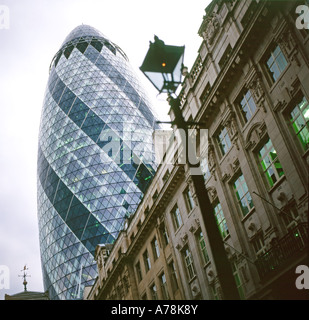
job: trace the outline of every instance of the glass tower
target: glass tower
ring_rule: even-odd
[[[123,51],[100,32],[90,26],[82,25],[74,29],[67,37],[51,63],[49,77],[44,99],[39,135],[38,158],[38,213],[41,255],[44,285],[49,292],[51,299],[79,299],[85,286],[92,285],[97,274],[94,253],[97,244],[113,243],[123,226],[125,218],[134,213],[155,171],[154,151],[151,134],[156,127],[156,120],[149,103]]]

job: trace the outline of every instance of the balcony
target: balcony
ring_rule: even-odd
[[[295,262],[304,255],[307,254],[308,244],[308,223],[301,223],[289,230],[289,232],[284,237],[276,241],[268,251],[266,252],[255,261],[256,266],[262,281],[272,276],[277,274],[291,263]]]

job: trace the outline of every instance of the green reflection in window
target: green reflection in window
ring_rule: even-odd
[[[290,114],[290,121],[292,125],[293,129],[299,140],[301,144],[303,149],[306,150],[309,148],[309,107],[307,99],[303,97],[301,102],[294,108]]]
[[[263,172],[270,187],[271,187],[278,181],[280,177],[284,175],[284,172],[277,156],[277,153],[272,144],[271,140],[269,139],[265,145],[260,149],[259,154],[259,160],[261,164],[263,171]]]

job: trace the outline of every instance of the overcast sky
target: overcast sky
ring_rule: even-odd
[[[198,29],[210,0],[158,0],[152,1],[144,0],[0,0],[0,4],[9,7],[9,29],[0,29],[0,182],[0,265],[8,266],[10,273],[9,284],[11,289],[2,289],[0,280],[0,299],[4,299],[4,293],[13,294],[23,291],[22,278],[18,277],[26,263],[29,269],[28,291],[43,291],[38,231],[36,195],[37,191],[37,177],[36,173],[38,134],[43,98],[51,60],[70,31],[80,24],[88,24],[98,29],[125,52],[147,91],[161,120],[167,120],[168,105],[161,96],[157,97],[157,93],[138,69],[142,63],[154,34],[170,45],[186,45],[184,65],[191,68],[197,56],[197,52],[202,40],[197,34]],[[0,11],[0,23],[4,13]]]

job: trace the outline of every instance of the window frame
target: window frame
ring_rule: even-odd
[[[271,140],[268,136],[264,141],[265,141],[265,143],[259,147],[257,152],[258,158],[259,166],[262,171],[263,176],[263,180],[266,180],[267,182],[268,187],[271,188],[285,175],[280,161],[276,150],[275,149]],[[276,165],[277,164],[279,164],[281,169],[281,173],[280,174]],[[273,154],[277,156],[273,158],[272,154]],[[272,170],[273,174],[271,175],[270,173]],[[262,151],[263,149],[263,153],[262,155]]]
[[[255,253],[256,257],[258,258],[263,255],[264,255],[267,250],[266,245],[264,240],[264,236],[262,232],[259,232],[253,237],[251,241],[250,241]]]
[[[181,215],[180,210],[177,204],[176,203],[171,211],[171,213],[173,224],[175,231],[179,230],[183,223]]]
[[[265,53],[264,65],[267,72],[267,75],[271,85],[277,83],[283,73],[287,68],[289,64],[289,62],[285,56],[284,52],[281,49],[280,45],[276,43],[274,43],[268,50],[266,54]],[[277,59],[279,55],[283,58],[286,64],[285,65],[282,70],[280,64],[277,63],[278,59]],[[276,74],[271,69],[275,63],[276,66],[278,71],[279,69],[279,74],[274,75]],[[275,54],[275,53],[278,47],[279,48],[279,52]],[[273,62],[269,64],[269,62],[272,58]]]
[[[188,212],[189,213],[194,209],[195,205],[193,197],[191,193],[191,191],[188,185],[183,192],[183,194],[186,204]]]
[[[223,126],[222,125],[216,135],[216,141],[220,151],[221,157],[225,156],[232,147],[232,144],[227,127]],[[221,142],[225,141],[227,146],[227,149],[225,149],[225,145]],[[221,137],[222,133],[225,136]],[[225,138],[228,137],[228,139]]]
[[[159,242],[158,241],[156,236],[155,235],[151,242],[151,245],[153,253],[154,261],[156,261],[160,256]]]
[[[293,135],[294,135],[303,152],[307,152],[309,149],[309,142],[307,143],[307,147],[305,148],[303,143],[300,139],[299,137],[299,133],[303,131],[305,129],[309,131],[309,118],[306,122],[306,119],[304,113],[307,108],[307,112],[309,112],[309,102],[305,94],[299,94],[297,98],[293,101],[293,105],[289,108],[288,115],[287,114],[289,126]],[[297,133],[294,127],[294,124],[300,116],[304,124],[303,126]],[[304,100],[306,101],[304,109],[304,111],[302,111],[300,106],[301,104]],[[296,117],[293,117],[292,114],[293,113],[296,108],[297,112]]]
[[[209,255],[207,250],[206,241],[203,233],[201,229],[199,229],[196,234],[196,241],[197,239],[200,255],[204,264],[206,265],[210,260]]]
[[[245,124],[246,124],[251,120],[253,116],[256,112],[258,108],[257,107],[254,97],[252,94],[250,89],[246,89],[244,90],[243,91],[241,96],[240,96],[238,104],[241,116],[244,123]],[[252,103],[250,102],[253,102],[254,108],[254,110],[251,109]],[[248,111],[249,112],[245,113],[247,111],[243,110],[247,107]],[[250,114],[250,117],[247,117],[247,114]],[[248,95],[249,93],[249,97]],[[244,100],[244,104],[243,102]]]
[[[191,250],[190,250],[188,245],[187,245],[183,248],[182,252],[184,264],[186,269],[189,280],[190,282],[196,275],[196,273],[193,259]]]
[[[245,179],[243,173],[241,172],[239,172],[237,176],[233,181],[233,191],[236,198],[237,203],[239,208],[240,208],[242,215],[243,219],[245,217],[253,210],[254,206],[253,202],[252,197]],[[238,198],[238,188],[236,191],[236,182],[239,181],[241,189],[244,193],[243,196],[242,196]],[[247,207],[248,211],[246,212],[244,212],[243,207],[241,204],[244,198],[246,199]],[[249,202],[246,196],[248,193],[251,199],[252,207],[250,207]],[[242,185],[245,185],[247,190],[246,192]],[[243,181],[240,181],[241,177],[243,178]]]
[[[176,268],[175,263],[172,259],[168,264],[168,268],[172,284],[172,289],[174,293],[179,287],[178,281],[178,277]]]
[[[222,237],[222,239],[226,238],[230,233],[226,222],[226,218],[223,212],[222,206],[220,202],[218,200],[214,203],[213,208],[213,209],[217,224],[219,231]],[[219,205],[220,207],[217,211],[216,209]],[[224,233],[225,235],[222,234]]]
[[[143,259],[146,273],[151,269],[151,265],[150,256],[148,250],[149,249],[146,249],[143,254]]]
[[[149,286],[151,297],[152,300],[159,300],[158,297],[158,290],[156,285],[154,282]],[[152,289],[155,288],[155,290]]]
[[[161,236],[163,239],[163,247],[165,248],[169,243],[169,235],[167,230],[166,223],[163,221],[160,226],[159,231],[160,229]]]
[[[162,272],[159,277],[160,281],[160,285],[162,297],[165,300],[169,300],[170,298],[170,296],[168,290],[167,280],[166,276],[164,272]],[[166,281],[163,281],[164,280]]]
[[[135,265],[135,270],[137,275],[138,283],[142,281],[143,277],[141,267],[140,261],[138,261]]]

